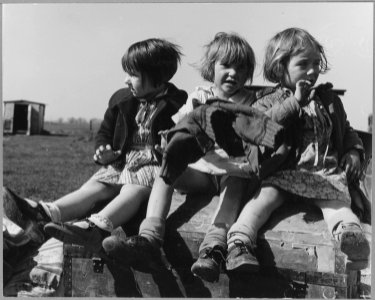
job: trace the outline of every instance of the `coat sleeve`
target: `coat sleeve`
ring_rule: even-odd
[[[341,119],[341,123],[343,128],[343,152],[344,154],[353,149],[355,149],[359,152],[361,160],[362,162],[364,159],[364,149],[362,140],[360,138],[357,133],[350,124],[349,120],[347,119],[347,115],[344,109],[344,107],[340,98],[339,97],[335,97],[335,103],[337,108],[338,106],[339,115]]]
[[[297,99],[293,96],[287,98],[281,102],[279,101],[271,94],[257,100],[253,105],[253,107],[264,113],[274,121],[279,124],[287,127],[297,118],[301,117],[302,111]]]
[[[95,138],[95,151],[100,146],[109,144],[112,148],[113,146],[113,140],[116,123],[117,117],[119,112],[118,107],[115,102],[118,102],[118,92],[116,92],[111,98],[108,105],[107,109],[104,115],[104,118],[99,129]]]

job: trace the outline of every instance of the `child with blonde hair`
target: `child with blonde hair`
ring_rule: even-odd
[[[289,156],[280,170],[262,181],[261,188],[242,210],[237,220],[228,232],[228,245],[227,270],[257,271],[259,265],[254,253],[258,231],[268,219],[273,211],[288,198],[307,201],[316,205],[321,209],[330,233],[341,251],[347,255],[347,269],[359,270],[366,267],[370,250],[368,242],[363,232],[358,218],[351,209],[351,200],[349,190],[358,184],[364,153],[362,142],[349,123],[341,100],[332,90],[332,84],[315,85],[320,74],[328,70],[327,61],[324,50],[320,43],[305,30],[297,28],[289,28],[277,34],[270,40],[266,49],[264,68],[264,75],[267,80],[278,85],[264,91],[253,107],[266,112],[275,121],[285,126],[291,139]]]
[[[125,82],[127,87],[120,89],[111,97],[100,128],[96,137],[96,151],[94,155],[95,162],[102,166],[81,188],[53,202],[40,202],[36,205],[28,205],[23,201],[22,207],[35,219],[42,223],[51,222],[44,226],[44,230],[49,235],[65,242],[83,245],[98,253],[102,247],[102,240],[110,234],[112,230],[132,218],[137,212],[142,204],[148,200],[154,180],[160,170],[161,155],[153,148],[161,142],[159,131],[168,129],[174,125],[171,118],[186,101],[187,93],[169,82],[176,72],[180,61],[181,53],[178,46],[164,39],[151,38],[132,44],[122,58],[122,66],[126,74]],[[103,209],[96,213],[90,215],[87,219],[73,223],[60,223],[83,217],[92,211],[93,207],[100,202],[106,204]]]

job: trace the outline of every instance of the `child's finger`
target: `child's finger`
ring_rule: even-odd
[[[154,149],[158,152],[162,154],[164,149],[163,147],[162,147],[158,144],[157,143],[154,147]]]

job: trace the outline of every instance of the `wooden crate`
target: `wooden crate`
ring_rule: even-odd
[[[257,273],[251,274],[221,273],[218,283],[207,283],[194,276],[190,271],[190,267],[198,257],[198,250],[210,223],[218,198],[202,195],[186,196],[175,193],[171,210],[168,218],[164,249],[166,262],[166,267],[152,274],[133,270],[109,263],[103,265],[103,271],[95,272],[94,262],[99,260],[82,247],[71,245],[64,245],[65,265],[64,270],[65,296],[84,297],[98,296],[115,297],[191,297],[275,298],[360,298],[360,272],[346,270],[346,260],[344,255],[335,248],[319,209],[314,207],[295,203],[283,206],[277,210],[259,234],[257,254],[262,269]],[[132,233],[136,232],[139,224],[139,220],[125,227]],[[371,235],[371,227],[366,227]]]
[[[326,297],[347,298],[353,298],[358,297],[358,289],[360,281],[360,272],[346,270],[346,258],[335,246],[320,212],[319,208],[299,203],[291,203],[284,205],[275,212],[259,234],[257,254],[262,269],[256,274],[222,274],[218,284],[208,288],[211,295],[216,297],[218,287],[227,286],[221,292],[223,297],[291,297],[322,298]],[[167,226],[166,242],[164,247],[168,259],[177,270],[188,269],[198,256],[198,249],[211,220],[218,198],[214,197],[211,202],[203,196],[198,197],[175,195]],[[194,290],[194,280],[184,272],[180,272],[182,283],[186,278],[187,296],[197,296]],[[206,283],[200,281],[199,285],[210,286]],[[197,284],[197,289],[201,288]]]

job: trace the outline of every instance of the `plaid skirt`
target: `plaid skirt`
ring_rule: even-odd
[[[151,188],[153,184],[156,177],[159,173],[160,169],[160,165],[156,160],[151,160],[144,164],[141,164],[135,167],[130,164],[125,164],[125,166],[123,162],[116,162],[107,166],[102,167],[91,177],[94,179],[101,182],[120,185],[133,184],[147,187]],[[126,156],[126,161],[131,162],[136,155],[140,152],[137,151],[130,151]]]

